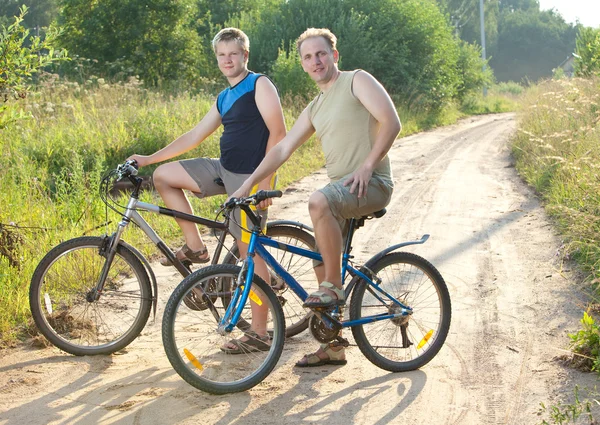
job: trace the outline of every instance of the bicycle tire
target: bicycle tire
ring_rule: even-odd
[[[271,270],[271,285],[281,302],[286,322],[286,337],[291,338],[307,329],[312,312],[301,305],[305,302],[286,286],[284,280]],[[273,248],[265,247],[275,258],[280,265],[287,271],[305,288],[314,288],[318,286],[311,259]],[[312,250],[316,248],[316,243],[313,235],[301,228],[287,225],[278,225],[268,228],[267,235],[284,243]],[[224,260],[223,264],[237,264],[239,260],[239,250],[235,242]]]
[[[363,355],[371,362],[382,369],[394,372],[400,372],[418,369],[431,361],[441,348],[448,334],[451,318],[451,302],[448,290],[444,280],[436,268],[425,259],[415,254],[404,252],[394,252],[386,255],[369,267],[381,280],[379,286],[395,298],[413,309],[412,315],[352,327],[353,336]],[[374,291],[365,280],[359,279],[352,293],[350,308],[350,320],[357,320],[362,317],[380,314],[398,313],[392,302],[386,303],[372,295]]]
[[[145,268],[135,254],[122,245],[119,245],[101,295],[97,301],[89,302],[86,298],[91,288],[95,287],[106,260],[99,252],[104,241],[103,237],[80,237],[63,242],[48,252],[38,265],[31,279],[29,299],[32,316],[40,332],[54,345],[64,351],[76,356],[110,354],[122,349],[132,342],[141,332],[147,321],[151,310],[152,288]]]
[[[203,391],[214,394],[223,394],[244,391],[255,386],[268,376],[275,366],[282,353],[285,336],[285,322],[282,309],[276,296],[269,286],[259,276],[253,275],[251,299],[258,298],[267,305],[268,332],[271,336],[270,350],[238,354],[225,353],[220,348],[233,338],[240,338],[248,329],[233,328],[232,332],[221,335],[217,329],[217,321],[221,319],[225,311],[225,302],[221,296],[208,309],[196,310],[188,308],[183,301],[189,292],[200,286],[206,286],[205,282],[226,279],[236,281],[241,269],[238,265],[211,265],[193,273],[184,279],[175,289],[167,302],[163,316],[162,329],[163,345],[168,358],[175,371],[189,384]],[[252,322],[252,308],[245,306],[240,317],[248,323]]]

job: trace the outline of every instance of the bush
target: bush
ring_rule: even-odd
[[[456,97],[460,79],[458,63],[459,51],[458,41],[453,35],[451,27],[434,3],[415,0],[383,0],[375,2],[324,0],[289,0],[278,7],[244,13],[226,24],[244,28],[251,40],[250,68],[257,70],[273,70],[282,46],[286,47],[286,53],[294,55],[294,42],[305,29],[311,27],[325,27],[331,29],[338,38],[338,49],[345,69],[361,68],[371,73],[392,93],[400,94],[415,104],[434,109],[447,105]]]
[[[49,28],[44,40],[37,36],[30,37],[29,32],[21,25],[28,9],[24,5],[20,10],[20,14],[14,18],[14,23],[7,27],[3,26],[0,35],[0,101],[5,103],[11,101],[25,98],[30,90],[28,85],[31,81],[32,75],[38,72],[46,66],[57,61],[66,59],[66,52],[62,50],[54,50],[54,43],[61,32],[56,28]],[[27,116],[21,110],[16,108],[8,109],[8,105],[0,105],[0,129],[4,128],[10,123]]]
[[[483,87],[490,87],[494,79],[492,70],[481,57],[481,48],[477,46],[461,41],[459,45],[459,54],[457,66],[460,77],[460,81],[457,88],[457,99],[462,102],[468,95],[482,90]]]
[[[600,76],[600,28],[596,29],[588,27],[583,27],[578,34],[576,44],[576,52],[578,56],[575,59],[575,71],[577,76],[588,77],[595,75]]]
[[[318,88],[309,76],[303,69],[301,65],[299,55],[293,50],[280,48],[277,59],[273,65],[271,75],[282,97],[286,96],[299,97],[307,101],[314,97],[318,92]]]

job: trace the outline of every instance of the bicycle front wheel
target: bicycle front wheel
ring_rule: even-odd
[[[451,318],[451,302],[447,287],[440,273],[428,261],[417,255],[405,252],[396,252],[385,255],[370,268],[381,281],[378,287],[406,306],[412,308],[412,314],[352,327],[353,335],[358,346],[367,359],[380,368],[393,372],[410,371],[424,366],[439,352],[448,334]],[[355,320],[369,316],[395,314],[401,313],[399,306],[383,295],[362,279],[353,290],[350,307],[350,319]]]
[[[233,265],[213,265],[199,270],[186,277],[173,292],[167,303],[163,317],[162,332],[163,344],[168,358],[177,373],[187,382],[198,389],[215,394],[222,394],[243,391],[253,387],[265,379],[275,366],[282,352],[285,336],[285,323],[282,310],[276,295],[264,281],[254,274],[249,301],[243,307],[238,325],[230,333],[219,332],[218,325],[240,288],[230,291],[231,284],[237,282],[241,268]],[[203,291],[198,288],[213,288],[211,294],[200,295],[208,305],[206,309],[190,309],[184,301],[193,291]],[[264,326],[266,320],[266,335],[270,335],[270,340],[263,344],[244,343],[239,340],[248,338],[250,327]],[[227,350],[225,346],[228,342],[237,338],[239,348],[237,352]],[[255,337],[250,336],[251,340],[258,342]],[[213,303],[213,295],[217,295]]]
[[[271,275],[270,282],[271,287],[275,292],[282,306],[286,322],[286,337],[292,337],[304,331],[308,326],[308,322],[312,314],[310,310],[303,307],[303,300],[298,297],[273,270],[269,270]],[[270,247],[265,247],[281,266],[293,276],[303,288],[317,288],[318,286],[311,259],[289,252]],[[276,225],[268,228],[267,235],[277,241],[290,245],[313,251],[316,247],[315,238],[308,232],[298,227],[286,225]],[[235,264],[239,261],[239,251],[235,243],[223,262],[227,264]]]
[[[152,289],[146,270],[138,258],[126,247],[119,245],[109,270],[102,292],[97,300],[91,299],[91,292],[96,286],[107,258],[99,253],[104,240],[100,237],[80,237],[61,243],[46,254],[37,267],[32,277],[29,295],[30,307],[35,323],[42,334],[53,344],[64,351],[74,355],[88,355],[109,354],[122,349],[130,343],[140,334],[148,319],[151,308]]]

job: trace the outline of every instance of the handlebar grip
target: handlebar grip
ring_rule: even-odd
[[[282,191],[278,190],[261,190],[256,193],[256,201],[257,203],[270,198],[277,198],[282,197]]]
[[[139,166],[137,162],[138,161],[131,159],[133,160],[128,160],[127,163],[128,164],[130,165],[137,170],[139,170]]]
[[[138,169],[139,169],[137,161],[133,160],[127,160],[123,165],[121,169],[121,170],[129,175],[136,176],[138,173]]]

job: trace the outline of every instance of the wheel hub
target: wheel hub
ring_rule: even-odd
[[[403,316],[399,316],[392,319],[391,318],[391,322],[398,326],[407,326],[409,321],[409,315],[405,315]],[[388,314],[402,314],[402,307],[395,303],[391,303],[388,306]],[[404,300],[400,299],[401,303],[406,305]]]

